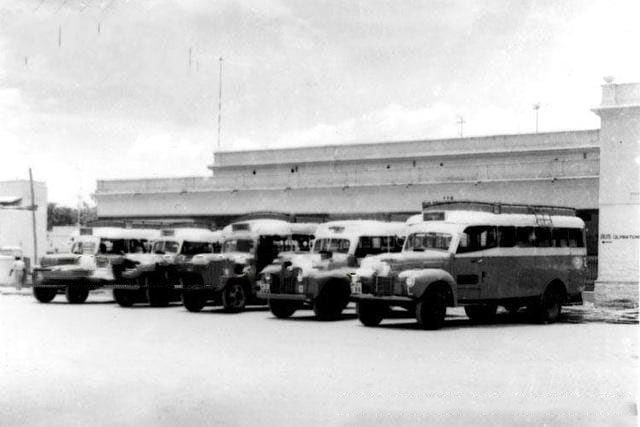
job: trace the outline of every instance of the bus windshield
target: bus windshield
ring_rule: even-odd
[[[95,242],[85,241],[77,241],[72,245],[71,253],[79,255],[84,254],[92,254],[95,252],[96,246]]]
[[[179,247],[179,243],[174,241],[156,241],[153,246],[153,253],[164,253],[177,254]]]
[[[251,253],[254,247],[254,241],[247,239],[229,239],[224,242],[222,250],[223,253],[236,252]]]
[[[210,253],[215,252],[212,243],[206,242],[198,242],[184,241],[182,247],[181,254],[184,255],[190,256],[205,253]]]
[[[407,251],[423,251],[428,249],[443,250],[448,250],[452,239],[452,235],[447,233],[433,232],[420,232],[418,233],[410,234],[407,239],[406,248]]]
[[[350,241],[347,239],[325,238],[316,239],[314,245],[314,252],[327,252],[348,253],[350,245]]]

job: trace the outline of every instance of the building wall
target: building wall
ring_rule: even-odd
[[[599,165],[598,130],[440,140],[316,147],[292,149],[218,153],[213,166],[213,178],[99,181],[96,196],[99,218],[156,217],[230,216],[265,210],[299,214],[330,214],[334,215],[415,212],[420,209],[422,201],[456,198],[480,199],[526,203],[551,203],[573,206],[580,209],[597,209]]]
[[[24,210],[0,209],[0,246],[20,246],[33,265],[34,253],[32,219],[31,211]],[[38,207],[36,211],[36,229],[38,241],[37,252],[39,257],[45,254],[47,243],[46,238],[47,216],[47,193],[46,184],[41,182],[34,182],[35,203]],[[0,197],[22,197],[20,206],[27,206],[31,205],[30,185],[28,180],[0,181]]]
[[[595,289],[597,302],[604,305],[624,302],[637,306],[640,281],[640,84],[608,84],[603,86],[602,105],[594,110],[601,117],[601,167],[603,171],[600,182],[599,203],[600,208],[598,276]]]
[[[353,187],[320,187],[312,188],[235,190],[174,193],[163,192],[140,194],[128,193],[102,194],[99,199],[100,218],[140,218],[194,216],[233,216],[255,211],[275,211],[294,214],[354,214],[418,212],[424,200],[472,199],[545,204],[567,205],[581,209],[593,209],[597,204],[597,178],[584,179],[550,179],[505,181],[388,185],[376,185]]]

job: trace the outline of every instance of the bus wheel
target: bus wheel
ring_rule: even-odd
[[[379,304],[372,302],[362,301],[358,301],[356,305],[356,310],[359,321],[365,326],[370,327],[376,326],[380,324],[384,317],[385,308]]]
[[[165,307],[169,305],[169,290],[163,287],[150,285],[147,289],[147,298],[151,306],[156,307]]]
[[[289,301],[271,300],[269,302],[269,307],[272,314],[278,318],[287,318],[294,314],[298,307],[297,303]]]
[[[125,289],[113,289],[113,295],[114,299],[119,306],[124,307],[130,307],[134,304],[135,300],[135,295],[132,291]]]
[[[197,291],[193,291],[183,290],[182,299],[183,304],[188,311],[193,312],[199,312],[203,309],[206,304],[206,298],[202,293]]]
[[[83,287],[67,286],[65,292],[66,298],[69,303],[74,304],[80,304],[85,302],[89,294],[89,290]]]
[[[464,307],[466,315],[468,316],[471,321],[478,323],[490,323],[495,321],[496,314],[497,310],[497,306],[492,304],[481,304],[479,305],[469,305]]]
[[[57,289],[55,288],[33,287],[33,293],[34,297],[41,303],[48,303],[52,301],[55,297],[57,293]]]
[[[245,309],[246,301],[246,294],[244,288],[240,282],[232,282],[227,285],[224,289],[222,295],[222,301],[224,310],[228,312],[239,312]]]
[[[439,329],[443,326],[446,313],[446,295],[444,291],[440,289],[436,289],[425,294],[416,306],[416,318],[419,326],[424,329],[433,330]]]
[[[534,314],[537,321],[543,323],[553,323],[557,320],[561,313],[562,305],[564,294],[563,290],[560,285],[551,284],[545,291],[541,300],[536,305]]]
[[[314,313],[319,320],[334,320],[340,317],[341,313],[348,303],[348,293],[344,292],[340,284],[333,282],[328,282],[324,287],[317,297],[313,300],[313,309]]]

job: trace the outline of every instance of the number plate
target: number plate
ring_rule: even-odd
[[[351,283],[351,293],[354,294],[361,294],[362,292],[362,284],[359,282],[355,283]]]
[[[260,282],[260,291],[263,293],[270,293],[270,285],[264,282]]]

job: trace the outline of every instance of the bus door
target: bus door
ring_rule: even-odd
[[[496,298],[499,270],[496,265],[497,259],[490,251],[497,247],[497,230],[495,226],[468,226],[463,233],[457,251],[455,262],[455,278],[458,285],[458,294],[460,299]]]
[[[457,293],[459,301],[480,299],[481,288],[480,279],[482,273],[480,272],[479,262],[481,258],[476,255],[468,254],[456,254],[453,268],[457,285]]]

